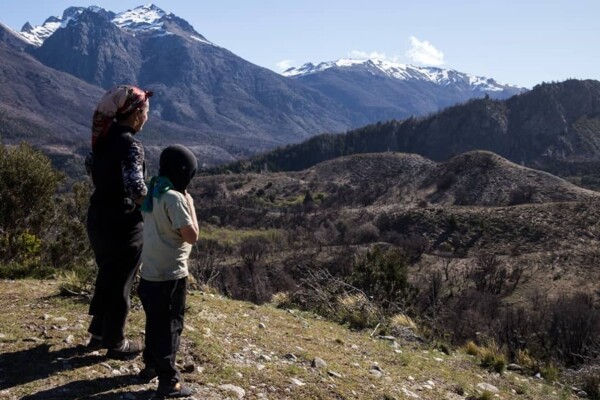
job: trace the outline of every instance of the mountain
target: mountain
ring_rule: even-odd
[[[45,65],[71,74],[89,83],[106,88],[118,83],[132,82],[155,91],[151,112],[158,118],[184,127],[190,132],[189,141],[198,141],[203,136],[210,136],[226,147],[241,149],[266,149],[276,145],[300,140],[319,132],[343,130],[352,124],[342,107],[320,93],[268,70],[254,65],[209,41],[184,20],[153,5],[148,5],[117,14],[96,8],[79,9],[62,18],[62,25],[31,53]]]
[[[288,69],[283,74],[319,91],[340,102],[353,112],[362,114],[364,124],[391,119],[399,119],[427,114],[455,104],[464,102],[472,98],[488,96],[492,98],[504,99],[527,90],[523,88],[502,84],[490,78],[475,76],[453,70],[430,67],[421,67],[379,60],[363,59],[342,59],[334,62],[325,62],[317,64],[307,63],[301,67]]]
[[[471,100],[463,104],[450,107],[431,116],[379,123],[354,130],[342,135],[319,135],[300,144],[287,146],[257,157],[248,162],[242,162],[228,167],[234,169],[261,169],[265,164],[272,170],[294,170],[305,169],[322,161],[340,156],[358,153],[396,151],[419,154],[432,160],[441,161],[461,153],[473,150],[488,150],[519,164],[546,170],[559,175],[583,175],[595,171],[600,164],[600,82],[592,80],[568,80],[564,82],[540,84],[528,92],[503,100],[496,100],[489,98]]]
[[[409,68],[416,77],[421,70],[422,79],[399,79],[400,73],[395,66],[397,78],[386,75],[376,62],[350,68],[328,68],[318,73],[289,73],[284,76],[246,61],[198,33],[187,21],[152,4],[117,13],[96,6],[67,8],[61,16],[50,17],[40,26],[35,27],[27,22],[19,33],[3,28],[0,32],[0,42],[14,51],[12,57],[23,52],[23,75],[29,68],[49,67],[43,72],[52,75],[59,71],[68,74],[85,87],[93,86],[96,94],[118,83],[133,83],[156,92],[151,103],[151,118],[145,129],[145,143],[153,153],[166,143],[175,141],[197,147],[210,165],[226,162],[291,143],[298,143],[315,135],[330,132],[341,132],[386,119],[420,115],[469,98],[486,95],[509,96],[515,89],[496,85],[493,81],[486,82],[452,71]],[[46,110],[39,109],[36,101],[32,108],[20,103],[16,85],[23,78],[6,64],[0,63],[8,87],[2,106],[11,108],[40,126],[52,126],[54,122],[45,120]],[[52,118],[63,127],[59,134],[52,129],[54,138],[60,137],[63,142],[76,141],[89,129],[80,128],[90,113],[77,114],[77,129],[71,121],[59,121],[70,113],[66,101],[53,104]],[[335,87],[311,82],[315,78],[330,75],[346,94],[340,95]],[[80,99],[82,108],[92,110],[97,98],[95,94]],[[28,96],[35,96],[38,89],[36,82],[28,88]],[[20,128],[18,123],[11,132],[11,137],[18,138]],[[425,79],[426,74],[438,76],[437,81]],[[34,67],[28,55],[40,62]]]

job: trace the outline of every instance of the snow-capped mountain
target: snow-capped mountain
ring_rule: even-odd
[[[503,84],[496,81],[494,79],[471,75],[450,69],[445,69],[434,67],[424,67],[390,62],[385,60],[369,59],[340,59],[336,61],[326,62],[322,62],[316,65],[312,63],[307,63],[297,68],[293,67],[286,70],[282,74],[289,77],[296,77],[319,73],[331,69],[344,69],[358,71],[366,71],[373,74],[382,74],[399,80],[432,82],[438,85],[445,86],[460,84],[465,84],[470,86],[474,90],[488,92],[500,92],[510,88],[515,89],[520,91],[522,89],[515,86]]]
[[[72,110],[93,109],[94,103],[72,105],[67,102],[55,103],[51,117],[46,118],[47,112],[35,108],[38,93],[61,85],[49,85],[44,77],[57,74],[56,83],[65,80],[65,75],[82,81],[82,87],[95,87],[97,94],[116,84],[132,83],[154,91],[151,110],[152,116],[145,132],[146,141],[155,145],[175,140],[183,144],[213,145],[232,155],[246,154],[296,142],[324,132],[339,132],[386,120],[421,116],[476,97],[506,98],[521,90],[513,87],[498,89],[492,80],[468,76],[457,71],[396,65],[374,60],[349,60],[304,66],[297,71],[289,70],[285,76],[255,65],[206,39],[182,18],[152,5],[148,5],[117,13],[98,7],[69,7],[61,16],[48,18],[41,26],[34,27],[27,23],[19,34],[0,25],[0,50],[15,59],[11,65],[0,61],[0,75],[5,83],[0,107],[16,107],[13,121],[3,121],[0,112],[0,132],[6,126],[17,138],[19,130],[29,135],[41,126],[66,126],[65,132],[51,128],[65,138],[81,136],[81,131],[69,129]],[[36,80],[28,83],[32,91],[26,104],[19,103],[22,78],[33,74],[16,75],[20,61],[25,69],[37,66],[39,70]],[[68,84],[72,93],[63,95],[78,103],[81,97],[75,84]],[[31,119],[30,128],[20,122],[21,114]]]
[[[118,13],[114,13],[98,6],[82,7],[70,7],[65,10],[62,16],[51,16],[41,25],[33,27],[28,21],[18,33],[25,41],[35,46],[41,46],[45,40],[60,28],[64,28],[70,23],[77,23],[80,17],[84,11],[94,12],[123,30],[133,34],[149,34],[155,36],[174,34],[182,34],[196,41],[208,44],[213,44],[195,31],[193,27],[186,21],[151,4]]]

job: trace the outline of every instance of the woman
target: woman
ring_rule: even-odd
[[[89,314],[93,316],[88,331],[92,335],[87,347],[91,349],[106,348],[108,358],[127,358],[143,351],[143,343],[139,340],[130,340],[125,337],[125,324],[130,305],[130,291],[141,260],[143,224],[139,206],[146,195],[144,153],[142,143],[133,136],[143,128],[148,117],[150,93],[130,85],[115,86],[103,96],[97,106],[93,117],[92,136],[92,152],[86,161],[86,166],[92,177],[94,188],[88,212],[87,231],[98,267],[94,295],[91,301]]]

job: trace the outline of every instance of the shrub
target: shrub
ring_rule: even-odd
[[[52,168],[50,160],[44,155],[27,144],[22,144],[13,148],[7,148],[0,144],[0,243],[0,262],[6,263],[13,261],[20,263],[30,263],[38,261],[41,244],[41,238],[54,212],[54,196],[57,190],[61,175]]]
[[[481,363],[482,366],[498,373],[502,373],[505,369],[506,365],[506,359],[504,355],[496,345],[492,343],[491,345],[484,347],[480,349]]]
[[[582,389],[586,392],[590,399],[595,400],[600,400],[600,370],[596,370],[588,372],[584,375],[583,380]]]
[[[557,381],[559,377],[559,370],[557,366],[553,363],[552,362],[542,367],[540,372],[542,377],[548,381],[548,382],[553,383]]]
[[[344,324],[348,324],[349,327],[353,329],[362,329],[374,327],[381,319],[379,310],[363,294],[358,293],[354,294],[346,294],[341,296],[337,299],[335,319]]]
[[[405,309],[407,305],[412,299],[415,293],[414,289],[408,280],[408,257],[401,251],[397,249],[384,250],[381,246],[376,246],[364,256],[357,258],[354,263],[352,272],[349,279],[349,283],[362,290],[374,301],[385,309]]]
[[[475,356],[479,356],[481,350],[477,344],[476,344],[472,341],[468,341],[464,347],[464,352],[469,355]]]

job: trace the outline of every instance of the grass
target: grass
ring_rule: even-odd
[[[202,225],[199,234],[199,241],[204,240],[211,240],[216,241],[225,247],[231,247],[233,248],[241,243],[245,239],[251,237],[263,237],[274,243],[279,240],[281,235],[281,231],[277,229],[252,229],[244,230],[225,228],[216,227],[209,225]]]
[[[459,387],[470,395],[477,394],[476,384],[486,382],[499,388],[501,398],[513,398],[517,383],[526,388],[527,399],[551,399],[568,398],[543,382],[528,385],[530,377],[521,377],[509,371],[502,375],[492,373],[478,365],[478,360],[458,350],[448,355],[426,344],[420,345],[408,342],[392,342],[371,337],[370,330],[353,331],[307,312],[278,309],[272,305],[258,306],[206,293],[189,292],[185,326],[179,360],[192,359],[203,371],[182,375],[203,399],[221,399],[226,394],[218,388],[224,384],[233,384],[246,390],[246,398],[253,399],[263,395],[275,399],[330,399],[335,398],[358,399],[406,398],[403,389],[419,394],[421,398],[446,398]],[[58,297],[60,284],[53,281],[24,280],[20,281],[0,281],[0,354],[0,367],[4,374],[0,383],[0,398],[12,399],[34,394],[38,396],[54,394],[63,399],[93,398],[128,393],[131,399],[148,398],[156,383],[142,384],[136,382],[126,373],[122,376],[113,376],[110,369],[101,364],[106,361],[103,357],[78,356],[69,358],[70,350],[77,344],[84,343],[87,337],[87,302],[75,297]],[[137,336],[143,330],[144,316],[136,298],[127,324],[129,336]],[[109,365],[114,369],[131,370],[132,365],[142,366],[141,359],[131,361],[111,361]],[[316,356],[327,362],[326,368],[313,368],[310,363]],[[384,375],[378,379],[369,370],[376,363]],[[41,371],[29,368],[31,357],[36,357]],[[76,342],[67,346],[65,338],[72,334]],[[285,357],[289,352],[297,356],[295,361]],[[423,389],[429,380],[434,383],[431,389]],[[329,375],[328,370],[341,374],[341,378]],[[291,378],[299,379],[304,385],[293,384]],[[68,360],[70,367],[66,369],[64,360]],[[36,337],[36,342],[26,341]]]

